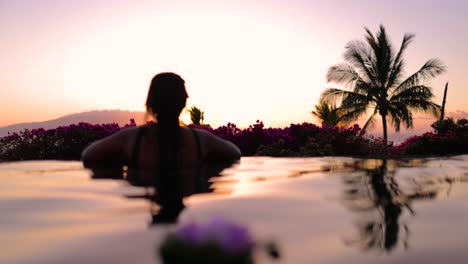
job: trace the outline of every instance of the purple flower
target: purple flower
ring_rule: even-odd
[[[179,228],[176,232],[176,236],[180,239],[191,244],[197,245],[198,244],[202,241],[202,237],[201,230],[200,226],[194,223],[189,223]]]
[[[254,243],[248,229],[243,226],[225,220],[221,218],[215,218],[204,224],[200,224],[190,223],[182,226],[177,230],[175,234],[177,238],[193,246],[199,246],[208,243],[215,243],[227,252],[232,253],[246,252],[252,249]]]

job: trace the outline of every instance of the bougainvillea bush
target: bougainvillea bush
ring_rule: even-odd
[[[393,151],[399,155],[451,155],[464,154],[468,153],[468,119],[461,119],[455,122],[453,119],[449,118],[442,121],[435,122],[432,126],[434,130],[433,132],[428,132],[418,136],[414,136],[409,138],[395,148]]]
[[[357,125],[347,128],[341,128],[324,126],[322,127],[310,123],[292,124],[288,127],[282,128],[265,128],[261,120],[245,129],[237,128],[235,124],[230,123],[224,126],[213,129],[208,126],[191,126],[202,129],[205,129],[218,136],[231,141],[240,148],[244,156],[260,155],[269,156],[314,156],[337,155],[343,156],[382,155],[386,155],[388,151],[385,147],[382,140],[367,136],[365,132]]]
[[[35,160],[79,160],[81,156],[81,152],[90,144],[95,141],[110,135],[122,129],[136,125],[133,119],[128,124],[122,127],[115,123],[108,124],[94,125],[83,123],[75,124],[67,126],[63,126],[48,130],[42,129],[25,130],[18,133],[14,133],[0,139],[0,161]]]
[[[240,148],[244,156],[260,155],[269,156],[328,156],[395,157],[414,155],[446,155],[468,153],[468,121],[464,119],[456,121],[449,119],[432,125],[435,131],[412,137],[399,145],[385,144],[381,138],[375,138],[356,125],[346,128],[319,126],[310,123],[294,124],[284,128],[266,128],[262,122],[258,121],[247,128],[242,129],[231,123],[215,128],[205,125],[189,125],[192,127],[207,130],[220,137],[231,141]],[[0,138],[0,161],[33,160],[53,159],[58,160],[79,160],[82,152],[89,144],[128,127],[137,126],[133,120],[128,124],[122,127],[115,123],[109,124],[94,125],[83,123],[46,130],[42,129],[26,130]]]

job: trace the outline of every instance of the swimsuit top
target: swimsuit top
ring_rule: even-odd
[[[194,129],[190,128],[191,131],[196,143],[197,152],[196,171],[196,178],[195,183],[196,181],[195,192],[204,192],[207,184],[205,178],[202,173],[203,165],[203,154],[200,139],[198,133]],[[133,147],[131,156],[128,165],[128,169],[138,173],[139,166],[138,165],[140,149],[141,141],[144,134],[148,133],[148,126],[143,126],[138,130],[135,142]]]

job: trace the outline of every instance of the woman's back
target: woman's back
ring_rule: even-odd
[[[94,143],[83,151],[82,159],[86,167],[93,169],[103,169],[120,168],[126,166],[131,173],[138,171],[138,177],[131,180],[138,181],[142,185],[148,185],[154,182],[155,177],[159,177],[160,165],[159,141],[157,137],[158,132],[158,128],[157,124],[147,124],[147,125],[124,129],[115,134]],[[240,159],[240,152],[238,148],[230,142],[219,138],[204,130],[180,127],[180,138],[178,156],[178,166],[177,170],[180,170],[183,180],[189,182],[195,182],[194,176],[187,176],[208,164],[233,161]]]
[[[159,168],[162,166],[159,150],[159,142],[155,135],[159,134],[157,124],[140,126],[129,141],[131,145],[133,141],[133,146],[129,149],[127,166],[128,168],[127,179],[137,185],[150,186],[154,186],[154,183],[158,181],[161,176]],[[181,127],[180,130],[178,148],[176,159],[177,168],[172,169],[181,179],[182,185],[182,190],[185,195],[192,194],[200,189],[199,182],[202,181],[204,167],[207,147],[204,139],[200,132],[189,128]]]

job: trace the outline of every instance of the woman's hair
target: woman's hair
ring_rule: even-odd
[[[154,76],[151,82],[146,102],[146,106],[147,112],[154,115],[159,122],[174,121],[172,122],[178,121],[179,116],[186,103],[187,93],[185,89],[185,82],[178,74],[168,72],[166,73],[161,73]]]
[[[181,210],[183,209],[181,183],[180,177],[177,172],[178,168],[178,160],[180,149],[180,134],[179,115],[186,105],[187,93],[185,89],[185,82],[179,75],[172,73],[159,73],[152,79],[146,102],[146,106],[147,112],[155,117],[157,121],[156,136],[158,140],[158,149],[154,150],[159,153],[160,160],[159,177],[154,181],[161,208],[159,214],[160,220],[165,221],[174,221]]]

